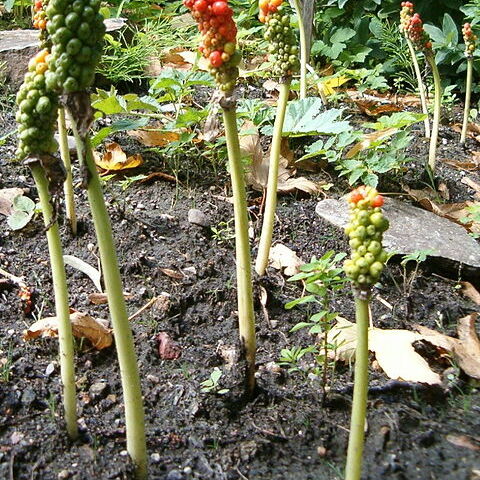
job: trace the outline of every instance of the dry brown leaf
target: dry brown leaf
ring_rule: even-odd
[[[377,103],[374,101],[366,101],[356,100],[355,103],[361,112],[369,116],[374,117],[387,113],[403,111],[403,107],[397,104],[391,103]]]
[[[472,300],[478,305],[480,305],[480,293],[470,282],[464,281],[465,282],[461,282],[463,295],[464,295]]]
[[[467,127],[467,136],[480,142],[480,124],[475,124],[477,123],[470,122]],[[462,132],[463,125],[459,123],[456,123],[452,125],[452,129],[457,132],[460,133]]]
[[[146,177],[140,180],[139,179],[139,183],[146,183],[158,178],[174,183],[177,183],[177,178],[171,175],[167,174],[163,172],[152,172]]]
[[[143,164],[143,160],[142,155],[138,154],[127,157],[121,146],[113,142],[105,145],[105,152],[102,156],[95,152],[94,151],[95,164],[102,169],[108,171],[118,171],[137,167]]]
[[[449,434],[446,438],[448,442],[456,446],[469,449],[475,451],[480,451],[480,438],[476,437],[473,437],[465,435],[457,435]]]
[[[159,268],[160,271],[171,278],[178,280],[182,279],[184,278],[184,274],[178,271],[172,269],[164,268]]]
[[[96,305],[100,305],[107,304],[108,302],[108,297],[106,293],[94,292],[88,295],[88,299],[92,304]],[[132,294],[126,293],[124,291],[124,298],[127,300],[134,298]]]
[[[475,198],[478,199],[480,198],[480,185],[469,177],[462,177],[461,182],[469,187],[475,191]]]
[[[477,170],[480,166],[480,152],[472,152],[472,156],[470,160],[465,160],[443,159],[440,161],[454,167],[455,168],[463,170]]]
[[[251,158],[251,163],[246,175],[246,179],[247,185],[251,185],[255,190],[264,191],[268,183],[268,176],[270,153],[263,154],[258,131],[252,122],[246,121],[241,131],[254,131],[240,136],[240,147],[243,155]],[[302,177],[292,178],[296,171],[288,167],[289,162],[288,158],[293,159],[293,153],[288,149],[288,145],[282,142],[281,155],[279,161],[278,183],[277,192],[287,193],[296,190],[300,190],[310,194],[318,193],[321,189],[320,185],[307,179]]]
[[[353,157],[361,151],[368,149],[373,143],[378,142],[393,135],[398,132],[398,128],[389,128],[383,130],[375,131],[371,133],[363,135],[362,139],[349,149],[346,154],[346,158],[349,159]]]
[[[103,324],[86,314],[76,311],[70,314],[70,319],[72,327],[72,332],[75,337],[80,338],[87,338],[96,349],[100,350],[111,346],[113,339],[110,329],[106,328]],[[31,340],[40,337],[54,337],[58,336],[58,321],[56,317],[50,317],[39,320],[29,327],[23,334],[23,340]]]
[[[6,188],[0,190],[0,214],[7,216],[11,214],[13,210],[12,205],[14,198],[24,193],[23,189],[13,187],[15,188]]]
[[[425,341],[452,355],[455,360],[463,371],[472,378],[480,379],[480,342],[475,330],[475,322],[478,314],[472,314],[459,320],[458,325],[458,339],[440,333],[422,326],[416,326],[417,332],[404,330],[386,330],[375,328],[369,328],[369,350],[375,353],[377,362],[389,377],[393,379],[431,384],[436,384],[441,382],[440,376],[431,370],[428,364],[415,350],[412,345],[415,341]],[[356,324],[352,323],[347,320],[339,318],[335,326],[328,333],[328,341],[340,346],[330,354],[338,360],[349,361],[353,358],[356,345]]]
[[[291,276],[299,273],[300,269],[299,267],[305,263],[298,257],[296,253],[284,245],[282,244],[277,244],[270,249],[269,256],[270,265],[274,268],[279,270],[283,270],[283,273],[287,276]]]
[[[180,138],[180,134],[176,132],[158,130],[160,129],[153,127],[151,128],[146,128],[139,130],[135,130],[128,132],[128,135],[135,138],[145,146],[156,147],[162,147],[167,145],[174,141],[176,141]]]

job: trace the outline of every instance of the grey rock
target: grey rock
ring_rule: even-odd
[[[67,136],[68,146],[69,150],[71,154],[76,154],[76,142],[74,137],[70,135]],[[54,134],[55,139],[58,143],[60,141],[60,137],[58,133]]]
[[[22,394],[21,401],[24,405],[29,406],[36,400],[36,394],[34,390],[29,388],[28,388],[24,390]]]
[[[208,218],[201,210],[195,209],[190,209],[188,212],[188,222],[194,224],[204,227],[208,228],[211,224],[209,219]]]
[[[430,257],[434,259],[441,260],[440,265],[442,269],[448,269],[457,270],[462,264],[463,272],[478,278],[480,263],[480,245],[467,232],[464,228],[447,219],[399,200],[387,198],[384,207],[384,212],[390,223],[390,227],[384,234],[384,247],[388,252],[405,255],[422,250],[433,250],[434,252]],[[339,227],[345,227],[348,220],[348,205],[344,197],[340,200],[328,199],[318,202],[316,212],[320,217]]]
[[[107,395],[108,391],[108,384],[104,382],[99,382],[92,384],[89,389],[89,393],[93,400],[94,399],[99,399],[103,398]]]

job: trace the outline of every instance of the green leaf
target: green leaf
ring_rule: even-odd
[[[7,12],[11,12],[14,6],[15,2],[15,0],[6,0],[4,4],[5,9]]]
[[[7,223],[9,227],[13,230],[19,230],[25,227],[29,222],[33,216],[33,212],[28,213],[24,211],[16,210],[7,218]]]
[[[308,296],[304,296],[287,303],[285,306],[285,309],[290,309],[294,307],[295,306],[303,304],[308,303],[316,302],[316,299],[314,295],[310,295]]]
[[[116,132],[123,131],[133,130],[144,126],[148,124],[149,119],[145,117],[143,117],[136,119],[129,119],[127,118],[119,120],[113,123],[109,126],[101,129],[92,137],[91,141],[94,148],[98,146],[103,140],[111,134]]]
[[[341,42],[344,42],[355,36],[356,32],[355,30],[348,28],[338,28],[333,34],[330,38],[330,42],[333,44]]]
[[[301,100],[293,101],[288,104],[285,122],[283,130],[283,136],[321,135],[336,134],[347,131],[351,128],[348,121],[338,121],[344,109],[330,109],[322,112],[323,106],[322,100],[317,97],[311,97]]]
[[[453,43],[455,46],[458,42],[458,29],[456,24],[452,17],[448,13],[444,13],[442,28],[444,33],[449,41],[449,43]]]
[[[435,26],[429,24],[425,24],[424,27],[425,30],[434,42],[441,45],[445,45],[448,43],[446,38],[442,30]]]
[[[17,195],[13,200],[12,205],[14,210],[23,212],[27,213],[31,213],[34,212],[35,208],[35,202],[28,197],[21,195]]]
[[[303,328],[309,327],[313,324],[310,322],[300,322],[295,325],[295,326],[291,328],[289,332],[292,333],[297,331]]]

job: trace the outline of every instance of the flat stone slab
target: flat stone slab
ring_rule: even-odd
[[[467,232],[463,227],[432,213],[395,199],[385,198],[384,213],[390,222],[390,227],[384,234],[384,247],[388,252],[404,255],[423,250],[434,250],[430,257],[451,261],[455,263],[454,267],[458,270],[461,264],[467,267],[469,275],[480,278],[480,245]],[[329,199],[318,202],[316,212],[320,217],[337,226],[343,228],[347,225],[349,208],[345,198],[339,200]]]

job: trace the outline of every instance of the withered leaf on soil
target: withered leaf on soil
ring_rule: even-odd
[[[451,355],[466,374],[473,378],[480,379],[480,342],[475,331],[476,314],[472,314],[459,320],[458,327],[458,339],[450,337],[425,327],[417,326],[417,332],[397,329],[386,330],[375,328],[369,328],[369,350],[375,353],[377,362],[387,375],[392,379],[430,384],[438,384],[442,382],[440,376],[432,370],[426,360],[414,350],[413,343],[417,341],[425,341],[437,347],[441,353],[447,353]],[[329,331],[327,339],[331,344],[339,346],[331,351],[331,356],[338,360],[350,362],[354,358],[356,345],[357,325],[339,317],[336,325]]]
[[[100,305],[107,304],[108,302],[108,297],[106,293],[94,292],[88,295],[88,299],[92,304],[96,305]],[[125,293],[124,291],[124,296],[125,300],[129,300],[133,298],[133,294]]]
[[[86,262],[79,258],[72,255],[64,255],[63,257],[65,265],[68,265],[80,271],[89,277],[92,281],[99,292],[103,292],[101,281],[102,276],[100,271]]]
[[[467,136],[476,140],[480,143],[480,124],[475,124],[477,123],[469,122],[467,128]],[[452,129],[456,132],[461,133],[463,125],[459,123],[456,123],[452,125]]]
[[[70,314],[73,335],[78,338],[87,338],[96,349],[100,350],[111,346],[113,339],[111,330],[107,328],[97,320],[90,316],[80,312],[76,311]],[[40,337],[54,337],[58,336],[58,321],[56,317],[49,317],[37,321],[24,331],[23,335],[23,339],[27,341]]]
[[[240,135],[240,146],[243,156],[250,157],[251,161],[246,176],[246,182],[256,190],[263,192],[267,186],[268,182],[269,157],[270,153],[263,154],[263,152],[260,141],[260,136],[258,131],[252,122],[245,122]],[[277,191],[284,193],[300,190],[310,194],[314,194],[321,191],[320,185],[303,177],[293,178],[297,170],[288,168],[289,161],[287,157],[291,154],[287,144],[282,144],[282,150],[279,162],[278,182]],[[242,135],[242,132],[250,132]]]
[[[465,282],[461,282],[463,295],[464,295],[472,300],[478,305],[480,305],[480,293],[470,282],[464,281]]]
[[[135,168],[143,164],[143,158],[139,153],[128,157],[121,147],[121,146],[114,142],[105,145],[105,152],[102,156],[98,152],[94,152],[94,157],[96,165],[102,169],[108,171],[117,171]]]
[[[274,268],[279,270],[283,270],[283,273],[287,276],[292,276],[300,272],[300,268],[299,267],[304,264],[303,260],[298,257],[296,253],[284,245],[282,244],[276,244],[270,249],[269,256],[270,265]]]
[[[158,127],[154,127],[150,128],[146,128],[139,130],[135,130],[128,132],[128,135],[135,138],[145,146],[158,147],[162,147],[176,141],[180,138],[180,134],[176,132],[160,130]]]
[[[449,434],[446,438],[448,442],[456,446],[466,448],[470,450],[476,451],[480,451],[480,437],[473,437],[465,435],[457,435]]]
[[[13,212],[13,202],[14,198],[24,193],[24,189],[13,187],[15,188],[6,188],[0,190],[0,214],[8,216]]]
[[[460,225],[469,231],[475,233],[480,233],[480,224],[476,222],[465,223],[461,220],[468,216],[468,212],[467,208],[479,203],[470,201],[455,203],[438,203],[438,194],[429,187],[421,190],[410,189],[408,186],[403,186],[404,190],[425,209],[439,216],[444,217]]]
[[[185,276],[182,272],[175,270],[167,268],[159,268],[160,271],[171,278],[178,280],[183,279]]]

